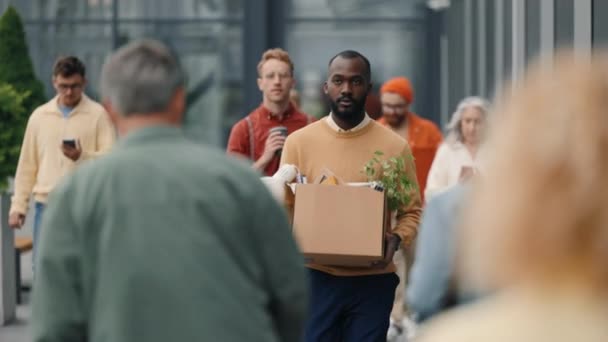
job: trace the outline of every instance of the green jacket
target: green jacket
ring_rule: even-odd
[[[176,127],[156,126],[134,132],[118,143],[109,155],[84,165],[66,179],[51,195],[43,219],[33,298],[32,326],[34,341],[109,341],[113,342],[156,341],[296,341],[301,339],[307,300],[305,271],[284,212],[267,191],[255,173],[244,164],[228,158],[220,151],[189,142]]]

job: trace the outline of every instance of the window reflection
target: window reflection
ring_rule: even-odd
[[[421,88],[425,86],[422,73],[425,52],[424,45],[424,26],[425,6],[423,1],[388,0],[384,1],[364,0],[290,0],[289,24],[287,35],[287,47],[296,65],[296,86],[301,94],[302,109],[309,114],[319,117],[327,114],[329,110],[321,89],[326,77],[327,62],[337,52],[348,49],[358,50],[369,58],[372,65],[372,82],[375,86],[368,100],[368,112],[374,116],[379,116],[381,111],[377,99],[377,91],[382,82],[392,76],[404,75],[410,78],[416,87]],[[416,101],[412,107],[416,111]]]
[[[20,0],[19,7],[27,10],[23,10],[31,56],[40,79],[49,80],[54,60],[61,55],[74,54],[81,58],[86,65],[88,82],[86,93],[94,98],[98,98],[99,73],[106,57],[113,49],[134,39],[146,37],[160,39],[173,48],[180,56],[189,76],[189,105],[186,117],[186,130],[194,139],[218,145],[222,144],[226,129],[243,114],[241,89],[243,80],[241,40],[243,0],[182,0],[178,1],[148,0]],[[113,6],[118,3],[118,15],[117,26],[113,27]],[[46,81],[46,93],[51,97],[54,92],[50,81]]]
[[[369,17],[417,17],[424,14],[424,1],[412,0],[385,0],[383,1],[371,0],[290,0],[291,15],[297,17],[358,17],[362,16]]]

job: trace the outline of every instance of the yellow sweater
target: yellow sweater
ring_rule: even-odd
[[[103,107],[83,94],[81,101],[65,119],[58,106],[57,97],[36,109],[29,118],[25,133],[15,178],[15,190],[10,211],[26,214],[28,208],[29,196],[33,193],[36,201],[46,203],[47,197],[62,176],[68,173],[81,163],[87,160],[101,155],[109,151],[115,140],[115,131]],[[61,149],[62,139],[78,139],[82,150],[80,158],[75,162],[65,156]]]
[[[398,156],[404,156],[407,162],[406,171],[411,179],[416,180],[415,166],[412,161],[410,148],[405,140],[387,128],[373,121],[357,131],[338,132],[330,128],[326,120],[320,120],[291,134],[288,138],[283,149],[281,164],[291,164],[296,165],[302,174],[312,181],[326,168],[330,170],[344,182],[367,182],[366,176],[362,172],[365,164],[372,158],[375,151],[383,151],[385,159]],[[409,246],[416,236],[421,214],[421,204],[419,191],[412,191],[410,204],[397,210],[397,223],[392,232],[401,237],[403,247]],[[392,263],[383,269],[341,267],[312,264],[307,266],[331,274],[343,276],[389,273],[395,271],[395,267]],[[288,207],[293,210],[293,203],[287,203]]]

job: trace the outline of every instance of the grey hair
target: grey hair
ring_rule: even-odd
[[[145,39],[132,42],[121,48],[108,57],[102,69],[100,86],[102,97],[108,100],[117,111],[124,116],[139,115],[166,111],[176,91],[186,83],[186,77],[178,58],[172,53],[170,49],[159,41]]]
[[[489,101],[481,97],[475,96],[471,96],[467,97],[460,101],[455,112],[453,113],[449,123],[446,128],[446,142],[453,144],[457,142],[463,142],[463,138],[461,130],[461,123],[462,115],[465,110],[472,107],[477,108],[480,110],[485,120],[486,119],[489,111],[490,106]]]

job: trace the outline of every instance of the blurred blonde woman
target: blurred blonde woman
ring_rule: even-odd
[[[460,102],[449,123],[445,142],[439,147],[430,169],[424,195],[427,201],[433,196],[446,190],[456,184],[464,182],[478,171],[478,153],[484,134],[484,129],[489,108],[489,102],[479,97],[467,97]]]
[[[429,325],[419,341],[498,341],[608,341],[608,68],[608,55],[594,57],[584,65],[576,65],[573,56],[558,57],[552,70],[535,68],[496,114],[499,120],[487,146],[491,155],[484,167],[484,174],[476,185],[462,227],[459,281],[467,288],[485,291],[496,291],[496,294],[470,306],[449,313]]]

